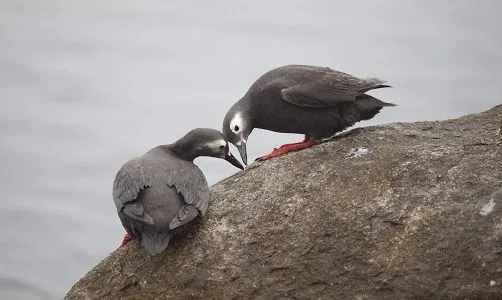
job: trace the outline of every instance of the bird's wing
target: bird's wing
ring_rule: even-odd
[[[331,107],[346,102],[355,102],[356,96],[360,95],[369,90],[388,86],[383,85],[384,81],[376,78],[358,78],[345,73],[326,68],[305,69],[297,76],[293,75],[289,85],[281,90],[282,98],[286,101],[298,106],[309,107]]]
[[[208,207],[210,193],[206,179],[201,170],[196,165],[191,162],[180,160],[176,160],[176,163],[172,165],[172,169],[168,172],[165,173],[165,181],[169,186],[173,186],[183,197],[185,204],[170,224],[170,228],[173,229],[188,223],[196,217],[199,213],[203,216],[206,212]]]
[[[203,215],[207,212],[209,197],[209,190],[207,182],[201,170],[193,163],[176,158],[167,156],[165,152],[159,156],[155,154],[146,158],[143,157],[131,160],[124,165],[119,171],[114,182],[113,196],[117,209],[121,211],[128,216],[135,219],[149,224],[153,224],[153,219],[144,210],[142,205],[138,200],[142,190],[149,187],[155,182],[155,184],[163,183],[170,188],[175,188],[178,193],[183,197],[185,204],[170,224],[170,228],[173,229],[189,222],[195,218],[199,213]]]
[[[153,178],[152,170],[145,167],[143,158],[135,158],[130,160],[123,165],[116,175],[113,185],[113,197],[117,210],[130,217],[136,220],[152,225],[154,224],[153,218],[145,212],[142,203],[137,201],[141,193],[152,184]]]

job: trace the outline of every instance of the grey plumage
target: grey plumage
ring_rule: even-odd
[[[208,208],[209,190],[207,182],[201,170],[192,161],[199,156],[210,156],[224,158],[237,167],[243,168],[229,151],[227,141],[218,130],[199,128],[192,131],[173,144],[157,146],[142,156],[130,160],[121,167],[116,176],[113,186],[113,196],[119,217],[124,227],[130,236],[138,240],[147,251],[152,254],[157,254],[165,250],[171,238],[175,232],[198,216],[203,216]]]
[[[230,108],[225,117],[223,124],[223,132],[226,138],[240,149],[241,156],[245,155],[245,144],[250,133],[255,128],[287,133],[298,133],[305,134],[307,140],[317,140],[332,136],[359,121],[370,119],[380,111],[382,107],[395,105],[377,99],[365,93],[369,90],[388,87],[383,80],[375,78],[360,78],[325,67],[298,65],[289,65],[270,70],[255,81],[244,96]]]
[[[348,103],[356,101],[356,97],[361,95],[370,90],[379,87],[389,87],[384,85],[384,81],[377,78],[358,78],[345,73],[324,67],[306,66],[287,66],[282,68],[283,74],[276,69],[277,72],[270,72],[268,76],[275,75],[279,75],[279,79],[275,78],[271,81],[276,85],[278,84],[282,87],[281,94],[283,99],[295,105],[307,107],[332,107],[344,102]],[[261,79],[267,82],[267,78]],[[263,76],[267,77],[267,73]]]

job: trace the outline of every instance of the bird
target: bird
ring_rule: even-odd
[[[220,131],[208,128],[197,128],[189,132],[178,140],[171,144],[156,146],[141,156],[130,159],[118,170],[113,183],[113,197],[119,218],[127,233],[118,249],[122,247],[132,240],[137,240],[148,253],[154,255],[162,253],[167,247],[173,235],[182,232],[187,228],[187,224],[199,216],[204,216],[208,207],[209,197],[209,188],[203,172],[193,163],[194,159],[200,156],[206,156],[224,159],[238,168],[244,169],[240,162],[230,153],[228,142]]]
[[[241,99],[234,104],[227,112],[223,121],[223,133],[226,139],[236,146],[244,164],[247,165],[247,157],[246,144],[251,133],[255,128],[284,133],[291,133],[304,134],[306,138],[302,142],[283,145],[266,155],[259,157],[257,161],[263,161],[290,152],[308,148],[344,130],[359,121],[371,119],[384,107],[396,105],[385,102],[366,94],[369,90],[391,87],[378,78],[360,78],[326,67],[306,65],[286,65],[270,70],[256,80]]]

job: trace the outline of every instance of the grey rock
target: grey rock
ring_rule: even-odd
[[[401,123],[358,129],[347,135],[308,149],[252,165],[244,171],[226,179],[211,188],[211,203],[206,216],[183,239],[175,240],[165,253],[155,257],[148,256],[135,242],[111,254],[74,285],[67,295],[67,299],[350,299],[502,299],[502,146],[497,145],[497,135],[502,109],[500,105],[488,111],[451,120],[429,122]]]

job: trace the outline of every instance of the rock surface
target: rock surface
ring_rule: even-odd
[[[502,104],[486,112],[443,121],[392,124],[355,130],[350,134],[312,148],[253,165],[213,186],[208,214],[184,238],[175,240],[164,254],[150,257],[133,242],[105,259],[74,285],[67,295],[67,299],[350,299],[502,299],[502,150],[497,133],[502,119]]]

